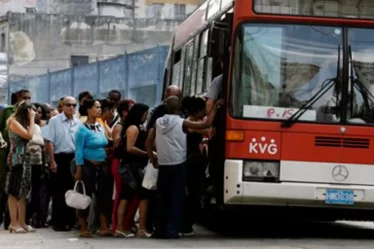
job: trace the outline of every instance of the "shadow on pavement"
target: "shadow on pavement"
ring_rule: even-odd
[[[263,213],[252,213],[249,211],[246,213],[240,212],[222,213],[214,215],[205,216],[201,224],[220,237],[244,238],[293,239],[297,238],[302,239],[314,238],[335,239],[361,239],[374,240],[374,226],[373,222],[336,222],[310,221],[299,219],[291,219],[292,213],[284,216],[272,217]]]

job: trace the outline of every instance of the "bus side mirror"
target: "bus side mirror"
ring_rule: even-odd
[[[228,43],[229,35],[229,28],[230,28],[228,24],[223,22],[213,22],[210,28],[208,44],[208,57],[212,57],[214,58],[222,56],[224,52],[225,48]]]

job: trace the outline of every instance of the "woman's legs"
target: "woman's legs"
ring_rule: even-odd
[[[97,181],[97,191],[98,213],[100,216],[100,235],[105,236],[112,234],[109,228],[109,221],[112,210],[112,203],[113,183],[113,179],[110,172],[110,168],[106,165],[98,168]]]
[[[112,162],[112,173],[115,183],[115,198],[113,203],[112,216],[112,229],[115,230],[117,229],[117,224],[118,216],[117,218],[118,209],[120,201],[121,187],[121,177],[118,172],[118,168],[120,164],[120,163],[119,159],[113,159]]]
[[[92,197],[92,195],[94,191],[96,183],[96,166],[87,161],[86,160],[84,164],[82,167],[82,181],[85,186],[86,194],[88,196]],[[86,236],[89,234],[88,229],[87,219],[89,214],[90,206],[89,206],[84,210],[80,210],[78,213],[78,220],[79,220],[81,236]],[[81,187],[80,185],[77,186]]]
[[[142,200],[141,199],[139,206],[139,229],[137,235],[139,237],[149,237],[150,235],[147,230],[146,232],[147,222],[148,204],[148,200],[146,199]]]
[[[20,226],[20,227],[25,228],[26,226],[26,198],[24,197],[20,197],[20,199],[18,201],[18,222]]]
[[[128,201],[126,200],[120,200],[119,207],[118,205],[117,218],[117,229],[115,229],[122,232],[126,231],[124,229],[124,215],[126,211]]]
[[[139,206],[139,198],[136,196],[134,196],[131,201],[129,201],[127,206],[126,211],[124,215],[124,229],[125,231],[129,231],[133,228],[135,224],[134,219]]]
[[[10,215],[11,221],[10,226],[14,228],[17,228],[19,226],[18,221],[18,202],[16,198],[16,197],[9,195],[8,199],[8,203]]]
[[[81,234],[86,233],[88,232],[88,228],[87,221],[86,222],[88,215],[87,216],[83,215],[79,215],[78,218],[80,226],[80,230]]]
[[[139,206],[139,230],[140,230],[144,231],[146,228],[146,221],[148,206],[148,200],[141,200]]]

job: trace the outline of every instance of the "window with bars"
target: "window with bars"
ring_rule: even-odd
[[[184,4],[175,4],[174,7],[174,18],[177,19],[185,19],[186,15],[186,5]]]

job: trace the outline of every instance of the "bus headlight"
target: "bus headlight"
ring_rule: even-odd
[[[279,180],[279,174],[280,164],[279,162],[261,161],[244,161],[243,172],[243,180],[246,181],[258,181],[275,182]]]

